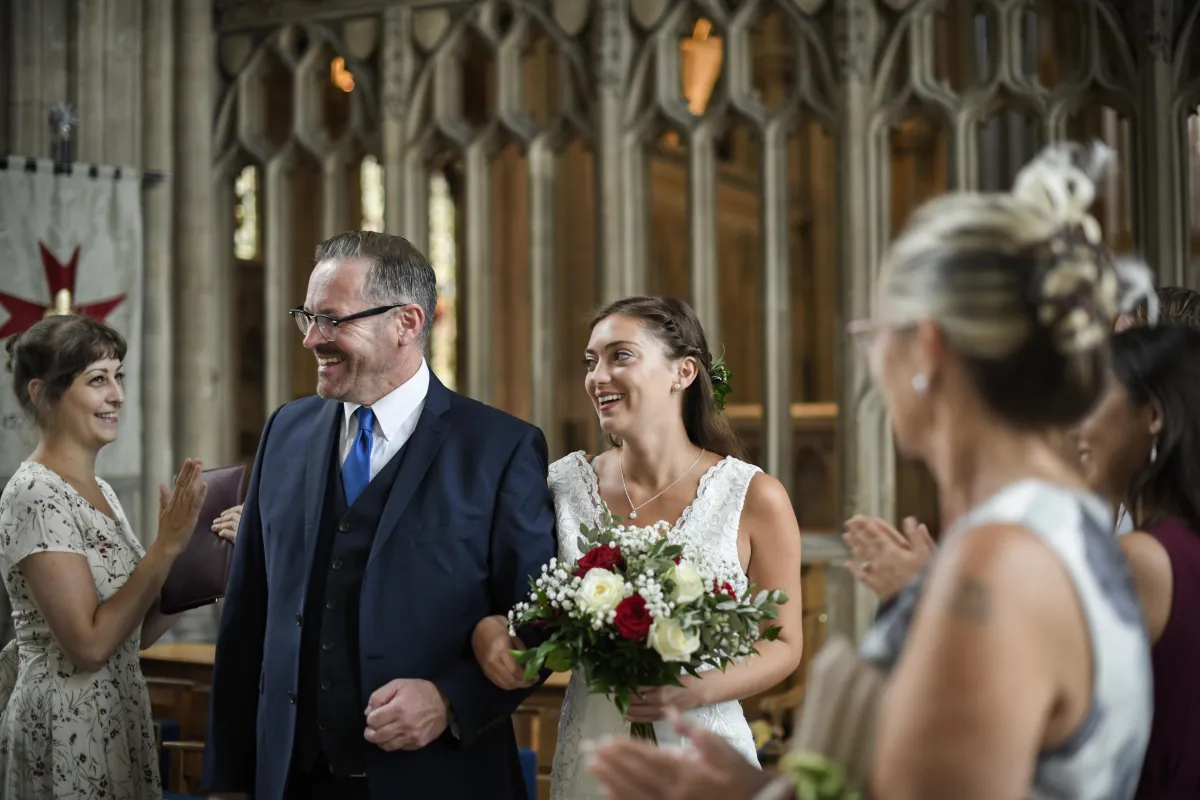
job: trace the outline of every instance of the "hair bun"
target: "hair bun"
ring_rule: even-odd
[[[1144,263],[1135,259],[1115,259],[1104,244],[1101,227],[1089,211],[1096,195],[1096,183],[1110,172],[1116,163],[1114,150],[1100,141],[1085,145],[1068,141],[1048,146],[1018,174],[1011,194],[1049,217],[1053,229],[1048,239],[1037,246],[1043,265],[1041,280],[1034,283],[1039,322],[1050,331],[1059,351],[1065,355],[1077,355],[1101,346],[1108,338],[1118,314],[1131,311],[1144,300],[1153,319],[1157,309],[1152,272]]]
[[[1110,254],[1101,244],[1094,243],[1080,227],[1070,227],[1057,232],[1045,246],[1045,266],[1040,282],[1036,284],[1038,321],[1050,331],[1057,349],[1064,355],[1077,355],[1101,346],[1106,340],[1119,313],[1119,285]]]
[[[1099,225],[1089,212],[1096,195],[1096,183],[1110,172],[1115,163],[1115,152],[1103,142],[1095,141],[1089,145],[1070,142],[1057,143],[1046,148],[1016,175],[1012,194],[1018,199],[1037,207],[1061,227],[1080,227],[1088,240],[1096,245],[1103,241]]]

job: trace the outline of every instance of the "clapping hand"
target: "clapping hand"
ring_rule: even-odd
[[[159,485],[160,503],[158,538],[164,546],[177,555],[185,549],[194,531],[200,511],[207,493],[207,485],[201,481],[202,463],[198,460],[186,459],[170,491],[163,485]]]
[[[438,688],[431,682],[419,679],[396,679],[379,688],[371,695],[366,711],[365,739],[386,751],[421,749],[441,735],[449,725],[449,704]]]
[[[687,722],[673,707],[666,714],[680,735],[690,740],[693,748],[683,749],[662,747],[636,739],[615,739],[593,748],[589,769],[606,789],[611,800],[750,800],[770,783],[772,776],[749,762],[721,736]]]
[[[862,516],[856,516],[848,520],[843,538],[852,551],[855,560],[846,565],[850,572],[882,600],[887,600],[915,578],[931,559],[936,546],[925,525],[910,517],[904,520],[900,532],[881,519]]]

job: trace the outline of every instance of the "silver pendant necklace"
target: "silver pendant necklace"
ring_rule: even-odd
[[[674,481],[652,497],[646,501],[639,505],[635,506],[629,494],[623,469],[623,452],[618,458],[618,464],[622,482],[622,486],[631,510],[629,515],[630,519],[636,519],[638,510],[648,505],[652,502],[660,497],[677,484],[693,470],[707,451],[702,449],[693,464]]]

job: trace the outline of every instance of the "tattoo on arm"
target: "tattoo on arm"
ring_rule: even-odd
[[[990,593],[988,587],[983,583],[973,578],[965,578],[960,583],[956,590],[951,602],[951,611],[952,615],[962,620],[979,624],[985,623],[990,615]]]

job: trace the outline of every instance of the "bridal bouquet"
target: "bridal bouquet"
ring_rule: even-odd
[[[818,754],[808,751],[795,751],[786,754],[782,757],[778,766],[780,773],[786,775],[794,787],[796,800],[862,800],[863,795],[861,791],[853,787],[845,771],[841,766]]]
[[[530,598],[509,611],[510,630],[526,624],[547,626],[553,631],[539,647],[514,653],[529,680],[543,667],[558,672],[581,669],[590,692],[610,696],[623,715],[627,712],[631,697],[639,687],[679,686],[683,670],[695,676],[703,666],[725,669],[734,660],[757,653],[755,646],[761,640],[774,640],[780,632],[779,626],[764,627],[787,597],[783,590],[735,592],[736,575],[718,565],[683,557],[683,547],[668,542],[669,523],[645,527],[626,527],[605,508],[598,528],[581,525],[580,558],[574,565],[552,560],[532,582]],[[633,736],[654,740],[652,724],[633,723]]]

